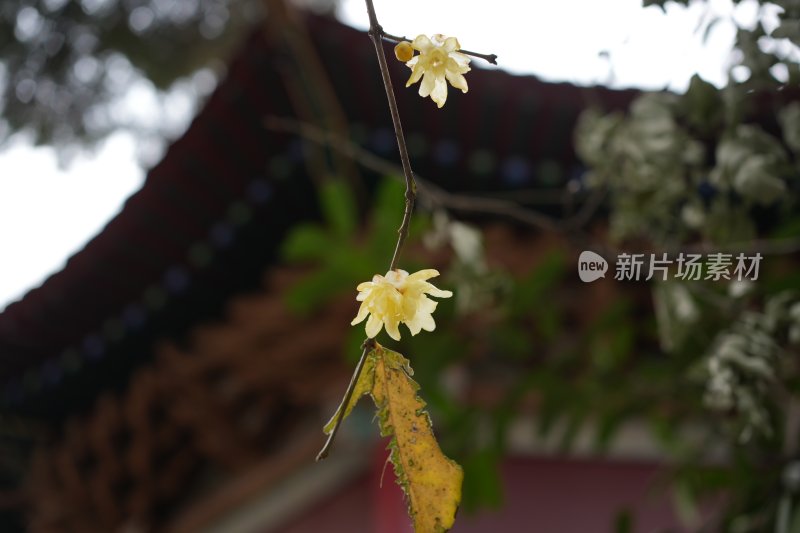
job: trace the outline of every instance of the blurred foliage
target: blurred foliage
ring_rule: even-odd
[[[798,207],[800,161],[796,148],[799,123],[793,120],[800,112],[797,102],[780,107],[774,117],[782,126],[783,138],[767,132],[759,123],[743,123],[741,105],[725,95],[726,91],[745,90],[735,87],[718,90],[695,75],[685,95],[665,93],[645,94],[635,100],[627,114],[616,113],[605,115],[595,109],[583,114],[576,130],[576,147],[582,159],[590,165],[589,186],[609,188],[612,206],[611,229],[613,239],[645,238],[661,245],[699,238],[720,244],[746,241],[755,237],[758,223],[757,217],[779,219]]]
[[[732,65],[729,84],[719,89],[695,76],[685,94],[659,93],[641,94],[626,113],[604,114],[600,109],[584,112],[575,133],[577,151],[589,167],[588,186],[608,191],[610,237],[615,246],[676,250],[697,246],[710,251],[722,246],[733,251],[764,251],[765,262],[757,282],[660,282],[651,284],[660,358],[675,363],[663,367],[661,379],[673,388],[651,392],[673,398],[671,425],[661,424],[655,428],[679,460],[673,479],[676,507],[690,531],[760,532],[764,531],[789,532],[800,523],[800,468],[796,461],[800,452],[797,404],[800,387],[797,358],[800,346],[800,278],[795,274],[800,227],[796,213],[800,199],[800,65],[800,2],[789,0],[759,3],[759,21],[751,28],[739,27],[735,44],[738,60]],[[701,523],[698,501],[709,494],[725,495],[711,521]],[[704,437],[696,444],[685,438],[684,423],[699,423]],[[711,442],[721,455],[711,462],[707,454]],[[643,4],[665,7],[665,0],[645,0]],[[635,389],[625,389],[625,396],[636,397]]]
[[[594,442],[598,452],[612,444],[616,429],[635,416],[651,416],[653,428],[670,428],[677,415],[672,395],[680,392],[671,378],[686,371],[696,358],[665,358],[652,351],[636,354],[635,348],[651,344],[655,329],[651,319],[637,312],[636,304],[621,296],[579,330],[573,322],[575,283],[563,252],[551,251],[523,277],[515,277],[489,265],[478,229],[438,213],[430,224],[419,213],[402,263],[412,270],[422,261],[418,247],[412,245],[423,237],[428,246],[448,246],[453,252],[441,286],[472,295],[476,300],[459,303],[458,298],[440,302],[436,318],[438,326],[435,335],[404,336],[398,347],[412,358],[418,380],[430,408],[436,431],[444,452],[462,464],[465,472],[462,505],[468,510],[501,504],[502,498],[498,461],[507,453],[509,430],[536,402],[536,425],[530,428],[529,438],[550,442],[555,450],[569,450],[586,423],[594,424]],[[299,312],[311,312],[337,293],[355,296],[355,286],[385,267],[386,248],[395,242],[381,237],[393,233],[400,221],[399,201],[403,188],[398,180],[385,180],[379,187],[363,233],[351,231],[357,219],[347,188],[339,182],[329,182],[320,189],[323,223],[295,228],[284,243],[285,260],[317,267],[290,291],[289,302]],[[692,393],[683,395],[692,405],[680,405],[689,412],[700,411],[703,385],[686,382],[681,386]],[[347,351],[357,358],[364,330],[354,327]],[[314,287],[337,276],[336,284],[319,294]],[[487,402],[464,395],[471,389],[490,398]]]
[[[148,80],[156,90],[166,90],[177,80],[192,75],[205,66],[220,69],[231,48],[260,16],[264,4],[258,0],[4,0],[0,5],[0,110],[0,144],[16,131],[29,131],[36,143],[51,143],[61,147],[100,139],[119,127],[128,127],[111,107],[138,78]]]
[[[296,263],[302,262],[313,264],[318,267],[309,277],[292,288],[287,295],[287,305],[292,311],[302,314],[310,313],[333,295],[352,289],[360,282],[371,279],[392,254],[395,246],[395,240],[386,237],[395,235],[402,219],[402,211],[397,209],[397,199],[404,195],[404,186],[397,180],[386,179],[382,181],[376,193],[368,224],[369,231],[363,235],[357,231],[360,221],[355,202],[346,184],[337,180],[328,180],[321,187],[319,198],[322,215],[322,223],[307,223],[295,227],[282,245],[282,254],[286,260]],[[418,236],[426,223],[423,218],[413,219],[410,231],[411,236]]]
[[[761,23],[737,33],[738,65],[748,71],[720,89],[695,76],[685,94],[643,93],[625,113],[585,112],[576,130],[576,149],[589,167],[588,187],[607,191],[610,240],[600,245],[674,251],[693,246],[712,251],[723,245],[734,252],[766,249],[758,281],[661,281],[616,285],[613,295],[595,304],[594,314],[581,313],[582,291],[563,252],[551,249],[524,275],[511,276],[487,258],[480,229],[435,212],[421,240],[429,247],[449,247],[452,255],[441,286],[453,289],[457,297],[438,306],[436,335],[404,336],[400,350],[412,357],[445,453],[464,465],[463,505],[467,510],[502,503],[498,462],[521,437],[549,449],[565,451],[588,439],[598,453],[610,448],[628,423],[646,427],[674,466],[665,482],[686,531],[789,532],[800,522],[800,431],[798,361],[800,346],[800,278],[796,266],[800,220],[797,216],[800,182],[800,103],[786,96],[798,87],[797,68],[774,42],[797,43],[798,2],[774,2],[780,7],[779,24],[767,32]],[[326,225],[296,229],[285,249],[287,259],[318,265],[318,270],[296,288],[296,308],[320,306],[322,296],[304,284],[325,285],[324,298],[339,290],[354,295],[355,284],[381,270],[388,252],[373,249],[399,225],[401,186],[382,185],[364,233],[352,232],[358,218],[345,191],[336,185],[321,192]],[[623,508],[612,525],[618,531],[634,530],[636,516]],[[361,330],[355,332],[349,350],[357,356]],[[403,263],[415,263],[408,248]]]
[[[765,222],[779,220],[798,205],[800,158],[800,105],[797,101],[800,84],[800,4],[793,0],[759,3],[762,9],[777,8],[777,25],[767,32],[764,11],[753,29],[738,28],[736,47],[740,60],[731,67],[731,81],[721,90],[695,76],[685,94],[651,93],[640,96],[627,112],[607,115],[596,109],[583,115],[576,131],[576,147],[580,156],[591,167],[589,186],[608,188],[612,204],[611,221],[612,236],[617,239],[644,238],[659,244],[679,243],[698,238],[719,244],[746,241],[755,237]],[[666,5],[663,1],[645,1],[645,5]]]

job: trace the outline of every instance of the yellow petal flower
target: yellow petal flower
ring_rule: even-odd
[[[371,281],[359,284],[356,300],[362,302],[358,312],[350,325],[355,325],[367,319],[365,329],[368,337],[374,338],[383,327],[394,340],[401,340],[399,325],[404,322],[413,336],[422,330],[432,331],[436,328],[432,314],[438,303],[429,299],[427,295],[443,298],[451,297],[453,292],[439,289],[426,280],[440,275],[436,269],[425,269],[410,275],[406,271],[398,269],[388,272],[385,276],[375,275]]]
[[[420,53],[405,63],[413,71],[406,84],[407,88],[422,79],[419,90],[420,96],[425,97],[430,96],[440,109],[445,104],[447,96],[447,82],[466,93],[469,89],[463,74],[471,70],[468,64],[470,60],[468,56],[458,52],[460,45],[456,37],[447,37],[439,33],[429,38],[424,35],[418,35],[410,45]]]

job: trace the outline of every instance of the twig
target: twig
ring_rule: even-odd
[[[509,200],[480,197],[449,192],[416,174],[415,179],[420,195],[433,207],[442,207],[456,211],[480,214],[492,214],[504,216],[545,231],[562,231],[561,223],[549,216],[526,209]],[[333,132],[324,130],[314,125],[287,118],[270,116],[264,119],[264,125],[270,130],[293,133],[313,142],[325,144],[354,158],[364,167],[381,174],[393,176],[400,174],[401,170],[394,164],[377,156]]]
[[[606,188],[598,188],[593,190],[592,194],[588,197],[579,210],[566,221],[567,228],[577,230],[585,226],[591,219],[602,204],[607,192]]]
[[[420,187],[423,193],[430,198],[432,204],[453,210],[463,212],[500,215],[518,221],[545,231],[560,232],[564,229],[560,222],[546,215],[524,208],[513,202],[501,199],[487,198],[451,193],[429,182],[425,182],[424,186]]]
[[[359,378],[368,354],[374,349],[376,343],[374,339],[368,338],[362,345],[362,354],[357,364],[343,399],[337,412],[337,417],[334,426],[329,434],[325,443],[316,457],[317,462],[327,457],[335,437],[347,411],[347,407],[351,400],[354,390]]]
[[[562,206],[565,202],[564,197],[566,193],[578,197],[589,197],[588,193],[568,192],[562,189],[555,189],[547,187],[531,187],[508,190],[494,190],[488,189],[471,191],[471,195],[481,197],[488,197],[497,199],[510,200],[520,205]],[[419,174],[417,178],[419,181]]]
[[[369,34],[374,46],[378,61],[382,79],[386,94],[399,151],[406,187],[404,212],[402,221],[398,231],[398,239],[389,266],[389,271],[395,270],[404,243],[408,235],[410,222],[416,199],[416,184],[411,167],[410,160],[391,80],[382,40],[384,33],[378,21],[372,0],[365,0],[370,22]],[[363,351],[345,395],[334,426],[316,460],[324,459],[328,454],[340,426],[369,351],[375,344],[374,339],[367,338],[363,345]]]
[[[432,206],[468,213],[499,215],[544,231],[570,232],[574,235],[586,225],[607,196],[607,191],[600,189],[588,197],[573,217],[561,220],[527,209],[513,201],[502,198],[485,198],[483,192],[472,195],[453,193],[439,187],[417,174],[415,178],[420,196]],[[358,161],[360,165],[379,174],[397,176],[403,171],[395,164],[384,159],[331,131],[291,118],[269,116],[264,119],[264,126],[273,131],[293,133],[313,142],[326,145]],[[657,248],[645,251],[649,254],[667,252],[670,256],[679,253],[761,253],[765,255],[788,255],[800,252],[800,238],[785,238],[781,239],[761,239],[724,245],[715,245],[703,243]],[[612,254],[619,253],[618,249],[603,244],[603,251],[593,244],[598,252]],[[642,250],[629,250],[628,253],[640,253]]]
[[[365,0],[370,22],[369,34],[372,40],[376,53],[387,98],[400,156],[406,188],[405,195],[405,208],[402,222],[398,232],[398,240],[389,267],[390,272],[396,268],[399,255],[408,233],[411,216],[416,198],[416,186],[396,101],[391,80],[385,53],[382,43],[382,39],[385,34],[378,21],[372,0]]]
[[[457,52],[482,59],[494,65],[497,65],[497,54],[484,54],[461,49]],[[382,39],[388,42],[394,43],[405,42],[411,42],[412,40],[405,37],[401,37],[382,32]]]

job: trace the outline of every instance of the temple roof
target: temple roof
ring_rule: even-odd
[[[327,18],[308,16],[301,32],[266,24],[249,36],[230,64],[227,74],[186,133],[171,146],[162,161],[148,172],[143,188],[130,198],[118,215],[59,271],[0,314],[0,403],[4,411],[55,419],[88,408],[101,391],[123,388],[136,368],[151,360],[157,339],[182,339],[193,325],[222,318],[226,300],[261,286],[263,272],[278,261],[277,249],[288,228],[301,221],[317,217],[313,162],[306,144],[294,135],[264,127],[266,117],[288,117],[325,126],[344,116],[349,139],[386,160],[396,161],[393,135],[374,56],[364,34]],[[450,191],[561,189],[568,180],[580,180],[584,171],[574,154],[571,136],[578,114],[590,104],[610,109],[624,108],[636,92],[545,83],[531,76],[512,76],[501,71],[476,68],[470,74],[470,95],[453,91],[441,111],[428,99],[419,98],[414,89],[397,88],[397,97],[417,173]],[[392,62],[393,79],[404,80],[409,73],[404,65]],[[339,102],[339,115],[333,117],[323,108],[332,101]],[[365,172],[368,191],[377,176]]]

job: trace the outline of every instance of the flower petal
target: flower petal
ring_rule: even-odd
[[[452,297],[453,293],[451,291],[439,289],[431,285],[431,288],[426,291],[426,293],[432,296],[436,297],[447,298]]]
[[[421,63],[417,62],[412,66],[410,61],[406,64],[412,67],[412,71],[411,75],[406,83],[406,88],[412,85],[420,80],[425,71]]]
[[[421,331],[422,327],[421,318],[422,314],[418,314],[418,316],[413,319],[406,322],[405,323],[407,327],[413,336],[417,335]]]
[[[428,314],[432,314],[438,306],[438,302],[431,300],[426,297],[422,297],[419,304],[417,313]]]
[[[470,71],[471,69],[467,64],[472,60],[464,54],[457,52],[453,52],[449,54],[449,58],[455,61],[462,73]]]
[[[369,338],[374,338],[380,331],[382,329],[383,323],[379,318],[372,314],[367,321],[365,328],[366,333]]]
[[[447,84],[443,76],[440,76],[435,78],[435,85],[433,90],[431,93],[431,98],[437,105],[440,109],[445,104],[447,97]]]
[[[424,76],[420,85],[419,91],[419,95],[423,97],[429,96],[434,89],[436,82],[436,76],[430,71],[425,71]]]
[[[371,281],[367,281],[369,282],[363,282],[359,284],[356,288],[359,292],[366,291],[369,289],[373,288],[375,285],[375,283]]]
[[[463,75],[455,71],[448,69],[446,72],[446,77],[447,79],[453,87],[462,90],[462,92],[467,93],[468,91],[468,87],[467,82]]]
[[[409,275],[407,281],[410,282],[419,280],[424,281],[429,279],[440,275],[439,271],[435,269],[424,269]]]
[[[360,307],[356,317],[351,321],[351,325],[355,325],[361,322],[366,318],[369,313],[368,307],[367,307],[366,303],[362,303]]]
[[[430,332],[435,330],[436,325],[434,320],[431,314],[423,314],[420,320],[422,329]]]
[[[401,340],[401,336],[399,330],[399,323],[397,319],[393,320],[387,320],[385,324],[385,328],[390,337],[397,341]]]
[[[448,53],[454,52],[460,49],[460,45],[456,37],[449,37],[444,40],[443,49]]]
[[[418,313],[414,319],[406,324],[413,336],[417,334],[422,330],[431,331],[435,331],[435,322],[431,314],[427,313]]]
[[[426,53],[431,50],[434,46],[433,42],[425,35],[418,35],[411,44],[413,48],[421,52],[422,53]]]

